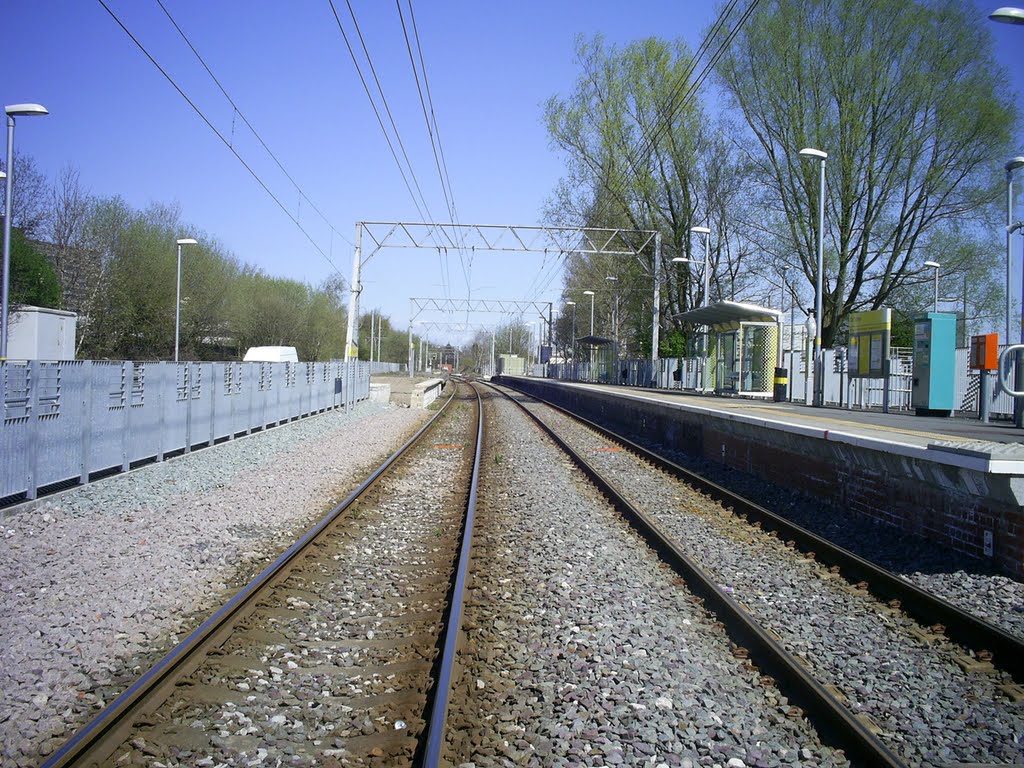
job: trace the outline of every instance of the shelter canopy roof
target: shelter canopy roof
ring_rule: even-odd
[[[729,301],[724,301],[674,315],[674,319],[684,323],[711,326],[727,324],[738,322],[764,322],[775,323],[779,322],[782,314],[779,310],[752,304]]]
[[[590,346],[601,346],[610,345],[615,342],[611,339],[610,339],[594,335],[587,336],[576,338],[577,343]]]

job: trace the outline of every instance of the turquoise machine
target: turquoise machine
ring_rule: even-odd
[[[914,320],[914,343],[912,393],[911,401],[917,415],[950,416],[954,408],[956,314],[931,312]]]

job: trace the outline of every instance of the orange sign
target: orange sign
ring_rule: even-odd
[[[996,370],[998,366],[998,334],[972,335],[971,344],[970,368],[981,370]]]

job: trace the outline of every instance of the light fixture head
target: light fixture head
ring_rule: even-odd
[[[31,116],[39,116],[49,114],[47,109],[43,106],[39,104],[29,103],[24,103],[5,106],[5,111],[7,115],[12,117]]]
[[[575,306],[577,302],[573,301],[566,301],[565,304],[567,306]]]
[[[1005,171],[1011,172],[1020,168],[1024,167],[1024,156],[1018,156],[1010,159],[1005,165]]]
[[[710,228],[702,226],[695,226],[690,228],[690,232],[694,233],[705,234],[710,234],[711,232]]]
[[[606,278],[604,279],[611,281],[616,281],[619,279],[615,276],[606,276]]]
[[[197,240],[190,238],[183,238],[176,241],[178,245],[197,244]]]
[[[686,263],[691,261],[691,259],[684,257],[675,257],[670,260],[674,263]]]
[[[827,159],[827,153],[818,149],[810,148],[805,148],[800,150],[798,154],[802,157],[818,159],[823,160]]]
[[[938,268],[941,266],[940,263],[933,261],[929,260],[924,262],[923,266],[927,267]]]
[[[4,179],[6,178],[6,174],[4,171],[0,171],[0,179]]]
[[[583,292],[584,295],[594,296],[596,292],[589,290]]]
[[[1000,7],[989,15],[990,19],[997,22],[1020,25],[1024,24],[1024,9],[1013,7]]]

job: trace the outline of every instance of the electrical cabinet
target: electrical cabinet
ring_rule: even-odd
[[[917,415],[950,416],[954,408],[956,314],[932,312],[914,320],[914,346],[911,402]]]

